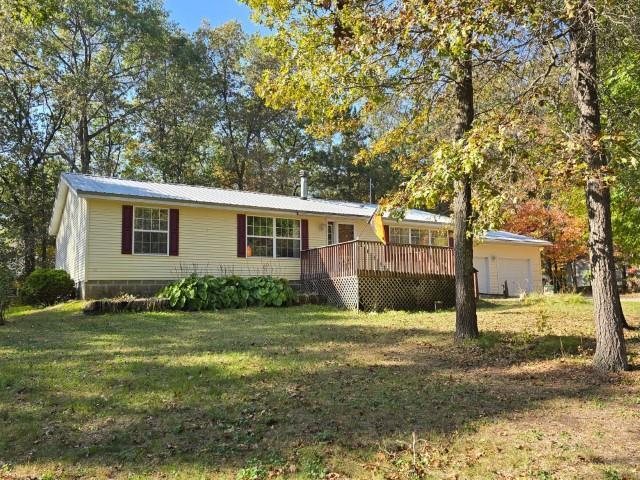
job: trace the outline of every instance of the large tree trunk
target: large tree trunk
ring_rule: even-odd
[[[573,261],[569,264],[571,271],[570,269],[570,273],[572,281],[572,290],[574,293],[578,291],[578,281],[575,261]]]
[[[555,285],[551,258],[547,257],[544,259],[545,271],[551,285],[553,285],[554,289],[554,294],[556,291],[556,287]]]
[[[36,241],[33,223],[33,219],[30,217],[24,219],[24,222],[22,230],[23,250],[23,272],[26,277],[36,269]]]
[[[457,339],[475,338],[479,335],[476,311],[476,300],[473,279],[473,246],[472,227],[471,180],[469,175],[465,175],[455,183],[455,195],[453,205],[454,228],[455,270],[456,304],[456,331],[455,335]],[[467,131],[471,129],[474,116],[474,95],[472,75],[472,62],[470,54],[455,64],[456,75],[455,80],[456,114],[453,134],[455,140],[462,139]]]
[[[89,133],[89,123],[87,117],[83,114],[80,120],[79,125],[78,138],[80,145],[81,173],[86,174],[90,173],[91,165],[90,140]]]
[[[613,239],[611,221],[610,190],[604,178],[607,161],[606,154],[600,142],[601,128],[600,112],[597,85],[596,52],[596,30],[597,24],[594,0],[578,0],[577,4],[567,1],[567,6],[574,9],[570,25],[570,39],[572,54],[571,70],[574,93],[579,111],[579,135],[589,169],[586,187],[586,199],[589,221],[589,245],[592,274],[592,284],[596,337],[596,350],[593,361],[596,368],[605,371],[615,371],[628,369],[623,332],[624,320],[616,281],[613,251]]]

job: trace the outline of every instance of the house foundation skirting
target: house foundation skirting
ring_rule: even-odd
[[[328,303],[352,310],[378,311],[387,310],[433,310],[437,308],[450,308],[455,306],[455,281],[453,276],[445,275],[419,276],[392,274],[394,275],[362,275],[356,276],[351,276],[305,280],[303,284],[305,290],[317,293],[325,297]]]
[[[144,297],[149,297],[154,296],[165,286],[175,281],[175,279],[167,279],[163,280],[89,280],[84,282],[83,289],[83,299],[90,299],[109,298],[118,296],[122,294],[129,294]]]

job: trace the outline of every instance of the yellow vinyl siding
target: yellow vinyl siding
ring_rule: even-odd
[[[122,204],[168,208],[177,208],[174,206],[89,198],[89,223],[87,280],[134,280],[179,278],[191,273],[220,275],[233,274],[242,276],[269,275],[296,280],[300,277],[300,260],[257,257],[237,258],[237,213],[285,218],[309,219],[309,248],[326,245],[326,228],[327,217],[297,216],[282,212],[260,213],[239,210],[234,211],[203,207],[178,207],[180,211],[179,238],[179,256],[131,255],[121,255],[121,238]],[[333,220],[343,223],[354,223],[356,235],[361,239],[376,240],[375,235],[365,219],[353,221],[341,218]]]
[[[540,247],[525,245],[513,245],[502,243],[479,243],[474,246],[474,257],[488,257],[490,292],[486,293],[501,294],[504,288],[499,284],[498,275],[498,263],[500,258],[517,259],[527,259],[530,261],[532,288],[533,291],[538,292],[542,291],[542,278],[540,254]]]
[[[85,199],[78,197],[72,190],[68,190],[58,232],[56,238],[56,268],[63,269],[67,271],[76,284],[85,280],[85,272],[86,250],[87,243],[86,239],[87,231],[86,232],[87,203]]]
[[[314,248],[327,245],[327,222],[354,224],[355,239],[374,241],[378,240],[372,227],[367,222],[367,218],[357,219],[329,216],[297,216],[281,212],[260,212],[192,206],[180,206],[179,245],[179,256],[135,255],[121,255],[121,237],[122,205],[149,206],[157,208],[177,208],[170,204],[149,204],[106,199],[87,198],[88,213],[79,217],[88,219],[86,280],[161,280],[183,277],[192,273],[219,275],[238,275],[242,276],[269,275],[295,280],[300,277],[300,260],[257,257],[237,258],[237,213],[285,218],[307,219],[309,226],[309,247]],[[491,292],[501,293],[497,275],[497,258],[525,258],[530,259],[533,290],[542,289],[539,248],[534,246],[488,243],[475,246],[475,257],[489,257]],[[63,217],[63,222],[75,215],[68,204]]]

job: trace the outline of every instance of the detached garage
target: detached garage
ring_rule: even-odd
[[[482,242],[474,246],[474,266],[478,271],[478,282],[480,294],[500,295],[504,293],[504,286],[506,282],[510,296],[516,296],[523,292],[529,293],[542,291],[542,277],[540,255],[541,249],[551,244],[549,242],[507,232],[499,231],[489,231]]]

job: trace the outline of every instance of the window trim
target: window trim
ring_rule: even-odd
[[[296,257],[277,257],[277,239],[286,240],[298,240],[300,243],[300,253],[302,250],[302,223],[300,218],[293,218],[248,214],[246,215],[245,232],[245,250],[246,254],[245,258],[250,259],[270,259],[268,258],[284,260],[300,260],[301,256],[300,254]],[[249,237],[256,238],[266,238],[272,240],[272,256],[262,256],[250,255],[248,254],[249,250],[248,239]],[[249,217],[264,218],[270,218],[272,221],[272,236],[248,235],[249,227]],[[297,221],[299,225],[299,237],[278,237],[276,231],[276,219]]]
[[[331,221],[327,221],[326,226],[327,224],[327,229],[326,236],[327,246],[333,245],[337,243],[335,238],[337,222],[330,220]],[[329,228],[331,225],[331,240],[329,243]]]
[[[396,226],[390,226],[389,240],[391,245],[403,245],[424,246],[440,248],[451,248],[446,245],[437,245],[433,244],[433,239],[434,233],[439,232],[444,233],[448,231],[436,229],[406,226]],[[405,244],[395,243],[391,242],[391,228],[407,229],[408,231],[409,244]],[[411,242],[412,238],[412,230],[426,230],[429,234],[429,244],[427,245],[415,244]],[[447,236],[448,239],[448,233]]]
[[[274,241],[275,233],[275,226],[274,217],[266,217],[258,215],[246,215],[245,220],[245,258],[275,258],[275,245]],[[249,227],[249,217],[260,218],[272,218],[272,236],[254,235],[248,235]],[[248,241],[249,237],[256,238],[260,238],[271,239],[272,247],[272,256],[263,256],[249,255],[249,248]],[[251,251],[254,249],[252,247]]]
[[[170,222],[170,209],[168,208],[161,207],[139,206],[133,205],[132,226],[132,243],[131,254],[139,256],[147,256],[160,257],[169,256],[170,248],[170,233],[171,229]],[[166,233],[167,237],[166,245],[167,245],[166,253],[135,253],[135,235],[136,231],[141,232],[145,232]],[[157,230],[137,229],[135,225],[136,217],[136,209],[142,209],[165,210],[167,213],[167,230]]]

